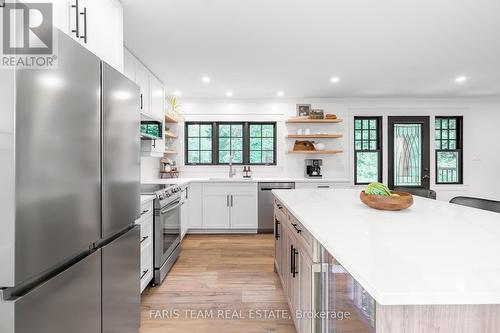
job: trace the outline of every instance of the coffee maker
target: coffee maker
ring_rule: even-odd
[[[305,159],[305,177],[308,178],[322,178],[321,169],[322,163],[322,159]]]

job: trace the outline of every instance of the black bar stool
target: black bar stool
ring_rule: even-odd
[[[486,210],[494,212],[500,213],[500,202],[492,200],[486,199],[477,198],[471,197],[459,196],[450,200],[450,203],[452,203],[470,207]]]
[[[407,192],[413,194],[413,195],[431,199],[436,200],[436,192],[433,190],[424,189],[420,188],[402,187],[397,187],[396,186],[395,191]]]

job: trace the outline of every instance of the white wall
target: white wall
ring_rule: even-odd
[[[466,194],[500,200],[500,179],[497,175],[500,169],[500,151],[497,147],[498,142],[497,135],[500,124],[500,99],[479,100],[475,99],[455,99],[451,100],[435,99],[311,99],[301,100],[181,100],[184,117],[186,121],[278,121],[277,159],[279,165],[252,167],[254,176],[289,177],[303,177],[304,156],[285,153],[293,147],[294,139],[285,139],[288,132],[295,133],[298,128],[309,128],[313,131],[343,133],[345,138],[320,140],[327,144],[327,148],[344,150],[343,154],[320,156],[324,161],[323,173],[325,178],[331,178],[335,180],[352,182],[353,176],[353,117],[358,115],[375,116],[384,116],[384,182],[387,182],[387,115],[427,115],[431,116],[442,115],[462,115],[464,119],[464,185],[432,185],[441,200],[448,200],[453,196]],[[297,125],[285,124],[286,119],[296,115],[296,103],[312,104],[313,108],[322,108],[327,113],[333,113],[344,119],[344,123],[324,125]],[[177,160],[181,170],[181,177],[196,177],[221,176],[227,174],[227,166],[184,166],[184,155],[183,126],[179,126],[180,138],[177,143],[179,154]],[[155,177],[158,166],[149,165],[150,170],[143,172],[143,178]],[[431,139],[431,180],[434,182],[434,143]],[[431,138],[435,125],[431,120]]]

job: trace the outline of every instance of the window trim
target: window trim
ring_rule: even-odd
[[[214,146],[214,127],[215,123],[213,122],[185,122],[184,131],[184,140],[185,150],[184,148],[185,165],[200,166],[214,165],[213,164],[215,156],[214,151],[215,153]],[[212,163],[188,163],[187,164],[189,151],[188,146],[189,135],[188,134],[188,125],[194,125],[192,124],[201,125],[211,125],[212,129]],[[200,151],[201,153],[201,150],[197,150]],[[202,137],[197,137],[200,138]]]
[[[357,163],[357,156],[359,152],[378,152],[378,174],[377,181],[382,183],[383,179],[383,128],[382,130],[383,122],[383,116],[354,116],[353,121],[353,134],[354,166],[354,176],[353,174],[354,181],[354,185],[366,185],[370,183],[366,182],[358,182],[357,177],[357,172],[358,168]],[[356,127],[356,120],[377,120],[377,150],[367,149],[356,149]]]
[[[435,185],[464,185],[463,178],[463,116],[435,116],[434,123],[434,146],[436,141],[436,129],[435,125],[437,119],[456,119],[456,149],[436,149],[435,145]],[[438,152],[456,152],[459,154],[458,159],[458,168],[457,172],[458,180],[457,182],[438,182]]]
[[[208,121],[186,121],[184,127],[184,165],[189,166],[205,166],[222,165],[226,166],[230,163],[219,163],[219,125],[230,125],[239,124],[243,125],[243,163],[233,163],[233,165],[266,166],[277,166],[277,122],[270,121],[266,122],[257,121],[255,122],[249,121],[245,122],[237,121],[218,121],[212,122]],[[212,163],[188,163],[188,141],[189,137],[188,132],[188,126],[193,124],[202,125],[206,125],[208,124],[212,126]],[[250,125],[273,125],[273,163],[250,163]]]

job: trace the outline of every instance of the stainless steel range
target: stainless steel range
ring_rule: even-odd
[[[180,254],[180,242],[181,238],[180,221],[180,207],[185,203],[181,194],[182,190],[181,187],[174,185],[141,185],[141,194],[151,194],[156,196],[154,203],[154,235],[153,239],[154,245],[154,284],[160,284],[166,276]]]

